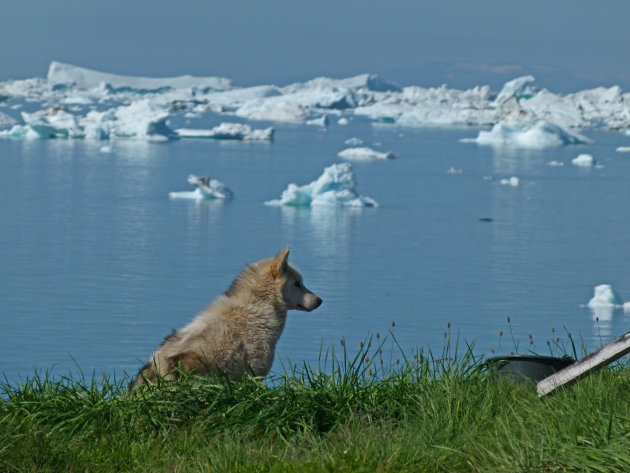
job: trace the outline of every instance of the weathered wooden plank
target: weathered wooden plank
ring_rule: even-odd
[[[630,352],[630,331],[622,336],[605,345],[582,359],[565,368],[542,380],[537,385],[537,392],[539,397],[545,396],[557,388],[579,379],[615,361]]]

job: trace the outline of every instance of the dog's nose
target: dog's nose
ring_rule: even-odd
[[[318,307],[322,304],[323,300],[319,297],[316,297],[316,300],[314,305],[314,309]]]

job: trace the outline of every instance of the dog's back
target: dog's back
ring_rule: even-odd
[[[285,325],[287,311],[293,309],[311,311],[321,305],[321,299],[304,287],[301,276],[297,270],[288,263],[289,247],[285,247],[276,257],[260,260],[247,266],[234,281],[226,293],[220,296],[184,328],[168,336],[152,355],[149,361],[141,370],[132,386],[138,386],[147,381],[153,381],[159,376],[167,380],[176,380],[181,372],[204,375],[221,372],[234,379],[247,375],[267,376],[274,359],[275,347]]]

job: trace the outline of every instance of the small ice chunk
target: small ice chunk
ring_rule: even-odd
[[[293,183],[289,184],[288,188],[283,192],[280,199],[265,202],[266,205],[279,206],[283,205],[290,206],[332,206],[355,207],[375,207],[379,205],[371,198],[358,195],[356,191],[356,183],[350,163],[339,163],[325,168],[323,174],[315,181],[303,186],[299,186]]]
[[[553,160],[546,163],[550,166],[555,167],[559,167],[564,166],[564,162],[556,161],[557,160]]]
[[[513,187],[518,187],[520,184],[520,180],[517,176],[513,176],[508,179],[509,178],[505,178],[500,180],[500,184],[505,185],[509,185]]]
[[[199,177],[192,174],[188,176],[188,182],[196,188],[194,192],[173,192],[169,193],[169,197],[175,199],[191,199],[196,200],[219,199],[230,199],[233,195],[232,191],[219,181],[212,179],[209,177]]]
[[[603,307],[624,308],[624,302],[620,295],[613,289],[611,285],[605,284],[594,287],[594,297],[589,301],[587,305],[592,308],[599,307]]]
[[[306,121],[307,126],[308,125],[324,127],[328,126],[329,122],[327,115],[322,115],[322,116],[312,119]]]
[[[630,146],[621,146],[615,149],[617,150],[615,151],[620,152],[630,152]]]
[[[340,125],[344,126],[349,124],[349,122],[347,118],[343,117],[341,117],[338,121],[337,123]]]
[[[590,143],[589,139],[558,125],[542,120],[535,121],[500,122],[494,125],[491,131],[482,130],[476,139],[471,140],[481,145],[502,146],[533,149],[542,149],[546,148],[572,144],[581,144]]]
[[[355,147],[358,146],[359,146],[364,143],[363,142],[362,140],[356,137],[354,137],[347,139],[345,142],[346,145]]]
[[[360,161],[370,160],[385,159],[393,159],[397,157],[394,153],[390,152],[380,152],[370,148],[366,147],[351,147],[353,148],[348,148],[338,153],[338,156],[343,159],[349,160]]]
[[[202,129],[189,129],[183,128],[175,130],[181,138],[204,138],[222,140],[260,141],[272,141],[275,130],[271,127],[263,129],[252,129],[248,124],[232,123],[223,122],[218,126],[208,130]]]
[[[514,79],[505,83],[502,89],[495,100],[495,103],[500,104],[514,96],[517,100],[531,97],[536,94],[536,89],[531,85],[535,80],[534,76],[528,75]]]
[[[581,154],[572,160],[572,164],[577,166],[584,167],[591,167],[595,165],[595,160],[592,155],[588,154]]]
[[[107,145],[100,147],[99,151],[102,153],[111,153],[112,151],[112,147],[108,145]]]
[[[462,174],[463,172],[463,170],[459,168],[451,167],[450,167],[447,172],[447,173],[452,174]]]
[[[8,128],[13,126],[17,124],[17,121],[8,115],[0,111],[0,129]]]

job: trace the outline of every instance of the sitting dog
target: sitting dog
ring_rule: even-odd
[[[158,375],[167,380],[176,380],[181,372],[208,375],[222,372],[232,379],[238,379],[246,375],[259,377],[266,376],[270,370],[274,359],[275,347],[284,327],[288,310],[312,311],[321,305],[322,300],[303,285],[302,275],[287,261],[290,249],[287,245],[273,258],[266,258],[247,265],[233,282],[228,290],[216,299],[188,325],[168,336],[153,353],[149,361],[141,370],[132,384],[132,388],[155,380]]]

